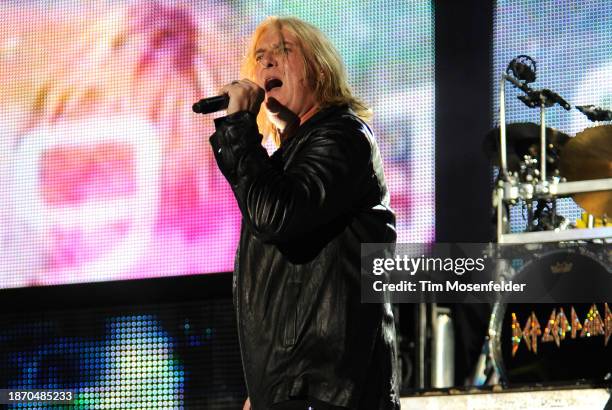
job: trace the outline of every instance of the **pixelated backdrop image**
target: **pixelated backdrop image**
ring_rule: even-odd
[[[90,410],[95,409],[173,409],[240,409],[246,397],[231,300],[212,300],[205,303],[181,303],[87,309],[79,312],[69,311],[3,315],[0,319],[0,389],[51,389],[72,390],[74,399],[71,404],[27,403],[13,404],[9,408]]]
[[[219,87],[237,78],[248,37],[259,22],[269,15],[294,15],[317,25],[333,40],[344,60],[355,92],[373,108],[373,128],[380,145],[396,218],[399,242],[431,242],[434,234],[434,57],[432,5],[428,2],[354,1],[319,2],[233,1],[29,1],[4,1],[0,5],[0,155],[0,289],[232,271],[241,217],[226,181],[218,171],[208,143],[213,118],[193,114],[191,105],[201,98],[217,95]]]

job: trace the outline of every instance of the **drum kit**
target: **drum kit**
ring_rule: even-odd
[[[542,276],[560,274],[577,274],[575,281],[588,281],[591,273],[612,275],[612,146],[612,125],[597,124],[571,136],[546,126],[545,109],[557,104],[567,110],[572,108],[561,96],[548,89],[536,90],[529,85],[536,79],[536,64],[529,56],[519,56],[509,64],[500,81],[500,127],[489,132],[483,145],[498,169],[493,195],[497,244],[510,244],[532,249],[533,259],[517,268],[503,262],[499,270],[502,276]],[[473,381],[474,385],[514,385],[579,380],[610,380],[612,373],[612,315],[609,307],[612,297],[610,292],[608,300],[578,305],[528,304],[512,304],[500,297],[493,307],[486,339]],[[540,110],[540,124],[526,123],[505,124],[505,87],[508,82],[523,92],[518,98],[528,107]],[[557,200],[571,197],[584,211],[582,218],[572,221],[558,213]],[[592,106],[575,107],[594,122],[612,121],[612,111]],[[521,232],[510,232],[511,209],[518,206],[526,210],[526,228]],[[567,268],[579,263],[591,263],[589,272],[571,272]],[[595,246],[595,252],[575,252],[575,247]]]

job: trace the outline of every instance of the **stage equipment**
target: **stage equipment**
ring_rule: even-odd
[[[592,105],[586,105],[584,106],[576,106],[576,110],[577,109],[586,116],[589,120],[594,121],[608,121],[612,120],[612,111],[603,109],[599,107]]]
[[[540,129],[539,125],[532,123],[512,123],[506,125],[506,136],[508,144],[507,153],[507,162],[509,171],[518,173],[520,180],[524,182],[529,182],[533,180],[536,172],[537,166],[532,166],[537,160],[539,149],[539,135]],[[570,140],[570,136],[547,126],[546,130],[547,148],[547,163],[546,161],[547,174],[559,176],[559,165],[560,153],[566,143]],[[495,166],[500,166],[500,149],[499,142],[500,128],[494,128],[487,134],[483,146],[488,157],[493,161]]]
[[[435,308],[432,311],[432,363],[431,386],[434,388],[446,388],[454,386],[454,366],[455,356],[454,347],[455,339],[453,325],[452,314],[450,308],[441,307],[434,304]]]
[[[488,330],[490,359],[499,383],[511,385],[567,381],[581,379],[603,381],[611,369],[609,360],[604,359],[612,354],[609,341],[612,330],[612,314],[607,299],[612,293],[612,289],[600,288],[591,290],[593,283],[603,283],[612,274],[610,246],[604,243],[588,247],[556,245],[558,249],[550,250],[551,245],[541,246],[532,252],[533,258],[517,268],[508,265],[500,272],[504,278],[544,287],[554,292],[579,295],[588,295],[600,303],[577,304],[567,303],[548,303],[526,304],[509,303],[505,298],[500,298],[494,305]],[[561,289],[556,285],[562,281],[573,288]],[[550,298],[555,300],[555,295],[551,293]]]
[[[499,172],[493,194],[497,243],[521,245],[533,250],[533,259],[518,267],[511,258],[501,257],[496,271],[501,278],[529,277],[529,281],[553,284],[558,276],[573,274],[571,295],[586,291],[600,278],[608,278],[611,273],[612,224],[608,222],[612,213],[612,126],[598,126],[586,129],[573,138],[546,126],[545,109],[557,104],[569,111],[570,105],[561,96],[548,89],[535,90],[529,86],[536,79],[536,63],[529,56],[520,56],[511,61],[500,80],[500,127],[490,132],[485,141],[485,151],[494,156]],[[586,305],[512,304],[500,297],[493,307],[487,338],[473,380],[475,385],[492,384],[542,383],[583,378],[603,381],[611,370],[609,360],[603,359],[610,356],[609,338],[612,331],[612,317],[609,309],[611,292],[605,288],[600,298]],[[540,109],[540,124],[505,124],[505,86],[506,80],[523,92],[518,98],[529,107]],[[571,197],[589,213],[586,224],[570,222],[556,213],[556,200],[565,197]],[[527,226],[524,232],[510,232],[509,221],[510,209],[515,206],[525,206],[527,210]],[[570,250],[569,245],[596,244],[599,250],[595,254]],[[588,110],[582,105],[579,109],[591,118],[609,118],[603,110]],[[550,246],[542,247],[543,243],[556,244],[557,249],[551,252]],[[573,269],[573,265],[581,265],[581,269]],[[547,351],[539,356],[537,351]]]
[[[595,131],[584,131],[572,140],[562,133],[557,135],[554,130],[546,128],[545,109],[557,103],[567,110],[571,107],[561,96],[547,89],[535,90],[527,84],[536,80],[535,61],[527,56],[520,56],[510,62],[500,81],[500,121],[498,150],[491,142],[491,137],[487,138],[485,145],[490,153],[499,153],[499,173],[493,199],[496,210],[496,235],[498,243],[526,243],[600,239],[612,237],[612,227],[607,227],[605,220],[602,227],[582,230],[568,230],[570,223],[556,214],[556,198],[573,196],[588,207],[587,212],[595,211],[595,216],[607,219],[612,195],[612,179],[609,172],[612,167],[612,157],[610,153],[609,134],[608,127]],[[519,124],[505,125],[505,86],[506,80],[525,93],[519,97],[528,107],[540,107],[539,144],[533,144],[534,125]],[[527,231],[520,233],[509,233],[509,207],[523,202],[527,208]],[[564,178],[563,169],[567,170],[569,178]],[[582,167],[589,171],[573,171]]]

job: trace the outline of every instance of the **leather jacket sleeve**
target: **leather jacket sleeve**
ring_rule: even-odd
[[[357,189],[366,177],[370,158],[370,144],[362,129],[363,125],[354,119],[348,118],[328,123],[323,127],[315,128],[300,136],[299,147],[291,158],[282,162],[272,160],[262,146],[254,114],[247,112],[239,112],[215,120],[216,131],[210,138],[216,160],[221,171],[230,183],[245,221],[257,237],[266,242],[280,242],[293,239],[332,221],[342,213],[346,213],[356,203]]]

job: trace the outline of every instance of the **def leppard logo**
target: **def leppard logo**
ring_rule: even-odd
[[[607,346],[612,332],[612,313],[607,303],[604,303],[604,315],[603,319],[594,303],[588,312],[584,322],[581,322],[572,305],[569,319],[566,315],[563,308],[553,309],[542,334],[541,326],[536,315],[533,311],[527,319],[522,329],[515,313],[512,313],[512,356],[514,357],[521,343],[521,340],[524,340],[528,350],[536,354],[538,351],[538,339],[541,335],[541,343],[554,342],[559,348],[561,343],[568,335],[572,339],[599,336],[604,335],[604,345]]]

